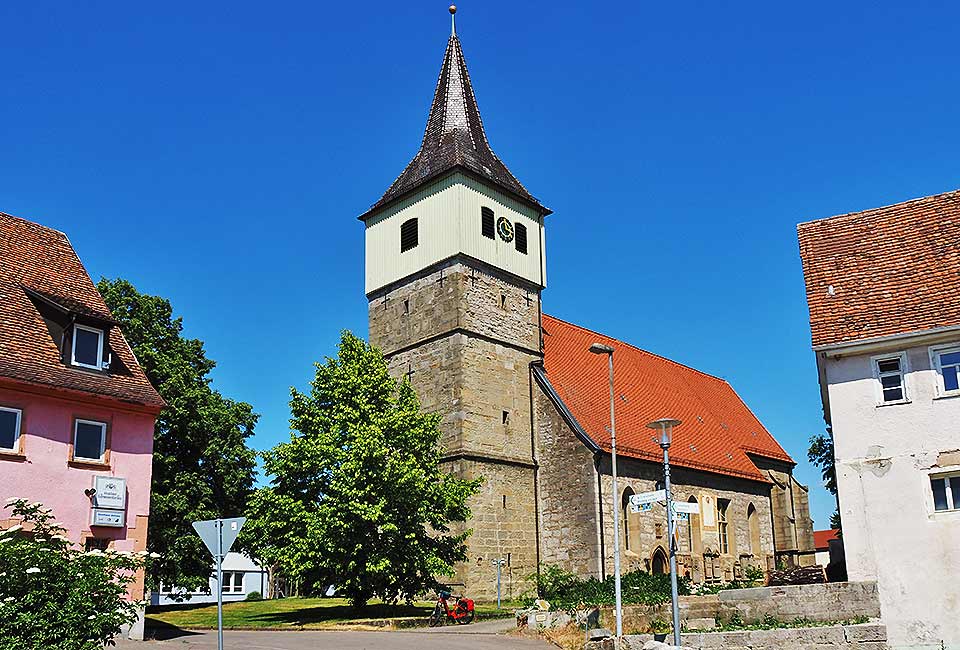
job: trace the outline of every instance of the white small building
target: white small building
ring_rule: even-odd
[[[251,592],[258,592],[263,598],[267,598],[268,582],[268,575],[266,570],[248,557],[240,553],[230,552],[224,559],[222,567],[223,575],[222,593],[224,602],[244,601]],[[162,584],[159,591],[151,592],[151,605],[161,605],[191,603],[208,603],[217,601],[217,589],[216,570],[214,565],[208,587],[187,593],[183,589]]]
[[[825,418],[833,431],[843,542],[850,581],[876,580],[891,647],[960,650],[960,190],[877,209],[801,224],[798,229]]]

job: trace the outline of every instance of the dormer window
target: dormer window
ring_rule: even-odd
[[[78,324],[74,324],[71,361],[73,365],[93,369],[100,370],[103,356],[104,334],[102,330]]]

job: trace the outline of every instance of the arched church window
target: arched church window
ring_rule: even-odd
[[[491,239],[495,239],[495,219],[493,210],[487,207],[481,207],[481,228],[482,236]]]
[[[728,516],[730,501],[726,499],[718,499],[717,508],[717,513],[720,553],[729,555],[730,549],[729,521]]]
[[[623,492],[621,508],[622,529],[624,548],[631,551],[631,539],[630,502],[630,498],[634,493],[632,489],[628,487]]]
[[[418,218],[412,218],[402,223],[400,230],[400,251],[404,252],[418,246]]]
[[[527,229],[523,224],[517,223],[515,225],[515,246],[517,251],[523,254],[527,254]]]
[[[747,510],[747,514],[751,555],[759,556],[761,552],[760,535],[760,526],[758,513],[754,505],[750,503]]]

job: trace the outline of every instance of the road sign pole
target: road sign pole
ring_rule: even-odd
[[[677,546],[675,534],[676,519],[674,515],[671,491],[670,468],[669,464],[668,447],[663,445],[664,484],[667,506],[668,530],[668,536],[670,547],[669,559],[670,563],[671,590],[674,646],[680,646],[680,630],[678,598],[677,563],[676,558]]]
[[[217,534],[217,591],[218,642],[218,650],[223,650],[223,621],[222,614],[223,602],[222,598],[223,592],[222,574],[223,544],[223,519],[216,519]]]

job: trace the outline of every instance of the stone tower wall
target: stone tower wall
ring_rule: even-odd
[[[452,260],[369,297],[370,341],[384,352],[392,375],[408,376],[426,411],[440,413],[446,468],[465,478],[484,478],[480,493],[470,501],[472,516],[466,527],[474,531],[467,541],[469,561],[458,568],[456,582],[465,583],[465,591],[474,597],[493,598],[496,594],[496,571],[489,560],[504,557],[510,564],[502,569],[502,594],[517,596],[527,587],[523,579],[536,570],[536,512],[531,419],[530,362],[539,358],[539,292],[480,263]]]

